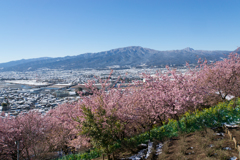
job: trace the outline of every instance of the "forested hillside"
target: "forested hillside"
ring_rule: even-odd
[[[227,57],[231,51],[215,51],[199,50],[195,50],[189,47],[184,49],[178,50],[160,51],[142,47],[136,46],[131,46],[129,47],[119,48],[101,52],[95,53],[87,53],[74,56],[70,56],[54,58],[41,58],[25,60],[14,61],[0,64],[0,71],[33,71],[41,68],[58,69],[81,69],[85,68],[106,69],[110,67],[116,65],[120,68],[141,67],[165,67],[166,65],[173,66],[184,66],[187,62],[190,64],[197,64],[198,58],[206,59],[209,61],[217,61]]]

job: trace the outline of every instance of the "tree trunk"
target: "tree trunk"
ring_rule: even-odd
[[[234,101],[233,108],[235,109],[237,105],[237,98],[235,96]]]
[[[27,154],[27,158],[30,159],[29,153],[27,148],[25,149]]]
[[[187,121],[187,117],[185,117],[185,121],[184,119],[186,129],[185,129],[187,132],[188,125]]]
[[[181,125],[179,120],[181,120],[178,118],[180,117],[175,114],[176,119],[178,124],[178,130],[181,134],[182,132],[182,130]]]
[[[112,160],[115,160],[114,153],[112,153]]]
[[[149,130],[149,140],[150,142],[151,134],[151,130]]]
[[[107,154],[107,156],[108,160],[111,160],[110,154]]]

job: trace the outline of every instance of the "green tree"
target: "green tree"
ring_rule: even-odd
[[[2,111],[6,111],[8,108],[8,104],[7,103],[3,103],[1,104],[2,108]]]
[[[119,133],[121,133],[122,129],[122,125],[113,114],[108,116],[106,110],[102,107],[100,107],[94,112],[89,108],[85,106],[82,106],[82,108],[84,116],[84,120],[80,120],[80,117],[74,120],[80,123],[79,127],[81,136],[82,135],[84,135],[91,139],[91,143],[93,147],[107,155],[108,159],[110,159],[110,154],[114,152],[115,149],[114,144],[116,144],[120,137],[119,138]],[[114,155],[113,153],[113,157],[114,159]],[[114,113],[114,111],[111,112]]]

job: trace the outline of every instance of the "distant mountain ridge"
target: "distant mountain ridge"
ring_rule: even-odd
[[[43,60],[52,59],[49,57],[42,57],[40,58],[36,58],[28,59],[24,59],[13,61],[8,62],[4,63],[0,63],[0,68],[3,67],[5,68],[6,67],[16,66],[17,65],[30,62],[41,60]]]
[[[101,52],[95,53],[88,53],[82,54],[75,56],[70,56],[54,58],[45,57],[41,58],[13,61],[5,63],[0,63],[0,71],[31,71],[36,70],[41,68],[58,69],[78,69],[89,68],[102,69],[109,68],[109,66],[119,66],[120,68],[139,67],[143,66],[150,67],[165,67],[166,65],[175,66],[181,66],[186,64],[186,62],[192,64],[196,64],[199,58],[205,59],[212,61],[217,61],[227,57],[231,51],[215,51],[195,50],[192,48],[187,48],[180,50],[159,51],[151,49],[138,46],[131,46],[129,47],[119,48]]]

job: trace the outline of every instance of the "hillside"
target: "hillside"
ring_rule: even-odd
[[[236,102],[236,107],[233,106],[234,102],[233,100],[222,103],[204,110],[193,113],[186,112],[179,121],[181,128],[179,131],[177,120],[170,120],[168,124],[154,128],[150,131],[131,138],[132,142],[137,139],[139,145],[131,150],[128,148],[120,148],[115,151],[114,155],[114,159],[120,160],[132,160],[136,159],[157,160],[181,160],[185,159],[194,160],[199,160],[203,159],[210,160],[236,160],[239,155],[240,148],[239,145],[240,137],[239,114],[240,116],[239,107],[240,102],[238,98]],[[84,159],[92,159],[99,160],[103,159],[100,153],[95,150],[90,150],[92,151],[78,154],[70,154],[58,159],[59,160],[64,160],[75,159],[79,160]],[[149,133],[151,141],[149,141]],[[104,159],[107,159],[106,155]]]
[[[77,159],[91,159],[99,157],[104,153],[109,159],[114,155],[120,158],[125,158],[118,154],[125,150],[133,152],[129,155],[126,155],[127,158],[139,152],[133,150],[143,143],[160,141],[165,143],[165,140],[172,140],[179,135],[196,131],[203,131],[207,128],[214,128],[233,123],[239,123],[240,115],[240,99],[235,98],[229,102],[226,96],[239,97],[240,83],[240,55],[236,54],[231,56],[223,61],[218,61],[210,65],[204,63],[201,68],[192,69],[184,73],[179,72],[175,69],[170,69],[166,72],[152,76],[149,74],[142,75],[148,80],[145,83],[137,82],[130,86],[125,88],[117,87],[111,87],[111,81],[88,81],[85,86],[91,89],[92,95],[86,96],[82,95],[80,100],[75,103],[64,103],[50,110],[44,115],[35,110],[21,113],[14,118],[2,112],[0,116],[0,159],[16,159],[17,155],[16,148],[16,141],[20,141],[19,152],[21,159],[47,159],[51,153],[57,153],[61,152],[68,156],[80,157]],[[209,138],[215,138],[203,135],[207,138],[201,141],[208,145],[221,146],[211,149],[217,149],[206,154],[205,148],[200,152],[199,146],[193,141],[189,144],[181,143],[180,139],[175,139],[175,142],[167,148],[170,152],[177,150],[180,143],[184,144],[180,155],[189,157],[188,153],[193,153],[197,156],[202,159],[202,152],[207,159],[209,155],[217,159],[221,159],[220,154],[225,147],[235,148],[239,149],[240,146],[233,146],[230,142],[219,144],[218,138],[223,138],[216,136],[217,141],[210,141]],[[223,129],[232,139],[235,135],[235,144],[240,141],[238,131],[232,130],[232,136],[227,129]],[[229,158],[237,154],[236,149],[234,154],[227,154],[222,156]],[[99,83],[103,86],[101,89],[94,88],[95,83]],[[212,130],[209,135],[221,133],[224,131],[216,131]],[[149,144],[148,146],[152,146],[156,149],[158,147]],[[172,155],[166,155],[170,160]],[[192,135],[193,139],[199,139]],[[194,149],[188,150],[189,147]],[[189,48],[185,50],[193,50]]]
[[[76,56],[72,56],[53,58],[41,58],[25,60],[13,61],[6,63],[0,63],[0,71],[31,71],[36,70],[40,68],[59,69],[80,69],[87,68],[104,69],[116,65],[121,68],[138,67],[144,66],[149,67],[165,67],[166,65],[179,66],[185,65],[186,62],[193,64],[197,63],[198,58],[202,58],[211,61],[217,61],[227,57],[227,55],[232,51],[213,51],[195,50],[189,47],[181,50],[159,51],[151,49],[141,47],[137,46],[132,46],[130,47],[120,48],[102,52],[94,53],[89,53],[81,54]]]

